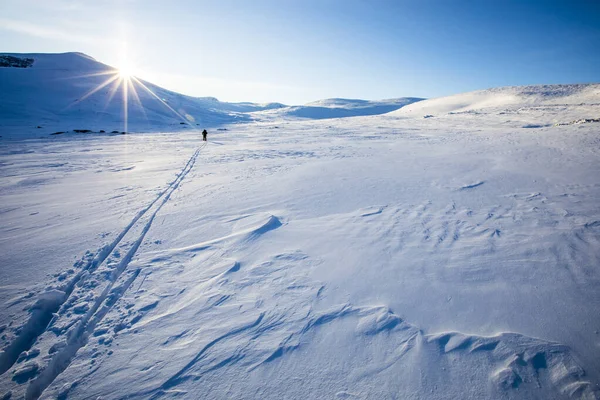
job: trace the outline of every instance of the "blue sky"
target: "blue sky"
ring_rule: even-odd
[[[377,99],[407,96],[434,97],[497,86],[553,83],[600,82],[600,0],[521,0],[390,0],[223,0],[215,1],[173,0],[102,0],[90,1],[58,0],[1,0],[0,5],[0,52],[54,52],[81,51],[107,64],[119,66],[124,47],[139,76],[170,89],[196,96],[213,96],[226,101],[280,102],[298,104],[329,97]]]

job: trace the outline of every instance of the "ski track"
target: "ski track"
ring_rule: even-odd
[[[147,206],[140,210],[112,242],[102,247],[94,254],[88,252],[75,266],[80,267],[80,271],[58,290],[54,289],[42,292],[31,309],[31,315],[27,322],[20,328],[20,333],[0,355],[0,376],[10,370],[22,353],[26,354],[41,336],[52,329],[61,318],[74,305],[69,302],[75,289],[81,282],[99,269],[115,251],[129,233],[140,227],[139,221],[152,210],[149,218],[132,244],[126,243],[125,246],[130,245],[129,249],[109,277],[107,285],[83,317],[75,324],[69,324],[75,328],[68,331],[66,345],[56,352],[47,365],[36,378],[31,381],[27,389],[25,399],[38,399],[43,391],[53,382],[55,378],[67,368],[78,350],[86,344],[89,336],[97,325],[140,273],[138,268],[119,287],[115,286],[138,250],[158,213],[194,166],[198,156],[207,143],[203,143],[192,155],[173,181],[163,190]],[[16,378],[23,374],[15,374]],[[36,367],[33,374],[38,371]]]
[[[278,218],[271,215],[262,223],[227,236],[189,247],[166,250],[157,254],[146,253],[148,269],[159,260],[195,271],[188,277],[180,275],[170,283],[178,291],[167,310],[159,311],[135,326],[147,309],[161,310],[160,301],[146,302],[137,309],[142,313],[132,317],[125,334],[138,330],[153,334],[155,324],[168,323],[176,315],[183,319],[192,317],[206,322],[197,328],[187,326],[164,341],[161,349],[168,355],[173,348],[185,345],[186,349],[198,349],[169,362],[181,364],[172,373],[163,378],[153,387],[116,398],[158,398],[184,396],[197,399],[208,393],[203,387],[214,383],[211,378],[227,369],[232,375],[250,373],[258,369],[294,367],[295,360],[312,346],[329,346],[321,341],[333,332],[343,332],[352,327],[357,349],[377,354],[377,342],[386,341],[383,357],[376,357],[362,366],[359,361],[350,374],[349,382],[357,382],[351,389],[361,391],[360,381],[373,380],[382,372],[401,369],[407,358],[415,358],[450,370],[455,363],[480,363],[495,391],[509,397],[521,395],[526,397],[537,389],[552,390],[552,398],[595,398],[597,392],[569,346],[517,333],[503,332],[490,337],[450,331],[429,334],[402,318],[385,305],[342,303],[317,311],[319,297],[326,289],[322,282],[314,281],[297,272],[312,264],[309,256],[299,250],[273,255],[266,260],[251,265],[235,260],[222,263],[224,253],[281,226]],[[332,217],[350,223],[365,218],[379,218],[394,231],[393,225],[408,218],[414,220],[415,235],[434,248],[447,241],[448,245],[462,239],[480,238],[491,248],[493,241],[500,240],[496,227],[500,221],[512,219],[525,210],[525,205],[546,200],[543,195],[516,194],[514,206],[493,206],[476,214],[453,203],[438,211],[431,209],[431,202],[394,209],[388,206],[371,207]],[[240,321],[219,321],[219,315],[227,315],[220,307],[238,310]],[[252,303],[260,306],[239,311],[248,292],[260,294],[258,300],[251,295]],[[456,236],[448,235],[450,222],[463,218],[472,219],[468,223],[456,224]],[[598,226],[596,220],[582,225],[582,233]],[[204,266],[201,272],[194,268],[191,259]],[[430,237],[421,231],[421,226],[428,226]],[[157,272],[170,269],[163,266],[154,266]],[[330,361],[323,352],[325,366]],[[361,351],[357,350],[356,358],[361,358]],[[438,220],[441,214],[449,220]],[[312,388],[308,378],[305,386]]]
[[[118,323],[128,328],[134,325],[142,331],[152,324],[189,312],[196,318],[205,313],[204,320],[215,321],[221,307],[237,307],[235,299],[243,299],[246,292],[261,293],[260,309],[248,308],[238,323],[225,322],[211,331],[195,333],[189,329],[165,339],[163,346],[176,345],[179,340],[198,344],[198,350],[186,360],[179,359],[180,366],[155,386],[122,398],[157,398],[182,395],[195,396],[199,379],[205,380],[225,369],[247,373],[279,363],[294,364],[294,357],[303,357],[301,347],[320,346],[326,331],[342,331],[355,322],[356,347],[361,348],[378,340],[390,340],[394,342],[380,360],[355,368],[350,377],[352,382],[375,379],[381,373],[402,366],[405,358],[415,357],[450,367],[458,358],[464,364],[489,359],[488,378],[498,392],[510,396],[518,391],[526,394],[535,387],[553,388],[561,398],[595,398],[593,382],[586,380],[585,371],[567,346],[507,331],[490,337],[457,332],[425,333],[383,305],[344,303],[317,312],[317,302],[326,286],[292,273],[300,261],[310,263],[310,258],[300,251],[278,254],[261,263],[250,265],[234,260],[221,264],[228,249],[256,241],[264,234],[284,225],[278,217],[266,215],[261,220],[225,236],[193,245],[146,254],[150,265],[162,261],[178,263],[203,253],[220,260],[217,266],[203,268],[205,276],[193,273],[195,288],[185,291],[186,282],[178,277],[173,283],[177,288],[175,307],[161,310],[159,300],[147,301],[137,307],[138,313]],[[497,205],[475,212],[453,202],[437,210],[432,201],[397,207],[386,205],[363,208],[354,212],[326,217],[343,221],[345,225],[378,219],[384,228],[380,239],[404,247],[402,235],[413,234],[422,247],[433,251],[441,246],[452,246],[463,240],[477,240],[480,256],[494,251],[495,242],[510,234],[511,221],[519,221],[523,214],[536,214],[547,202],[546,195],[537,192],[508,195],[515,202],[503,206]],[[170,187],[157,199],[145,224],[129,227],[128,232],[140,231],[112,273],[108,283],[83,317],[68,329],[67,338],[43,370],[36,362],[23,363],[12,379],[21,384],[30,380],[25,399],[37,399],[47,388],[65,396],[71,386],[57,390],[62,382],[56,380],[91,338],[111,343],[104,334],[112,327],[117,333],[116,320],[102,322],[145,267],[137,262],[133,271],[127,274],[127,268],[161,208],[193,167],[197,151]],[[566,247],[593,245],[590,237],[600,225],[597,220],[590,220],[566,237]],[[545,207],[543,215],[536,219],[538,225],[555,225],[561,218],[561,210]],[[394,237],[393,232],[399,232],[398,223],[410,220],[413,231]],[[64,300],[60,315],[76,306]],[[465,271],[473,279],[487,271]],[[153,310],[158,312],[139,323],[146,313]],[[565,260],[566,265],[577,265],[577,259]],[[574,255],[557,248],[556,254]],[[59,317],[53,320],[53,328],[58,327]],[[585,270],[572,270],[573,274],[584,274]],[[84,374],[88,376],[97,371],[95,367]],[[348,389],[361,391],[359,384]],[[208,300],[201,308],[195,307],[204,300]],[[235,222],[246,217],[229,218]],[[56,332],[62,333],[69,328],[64,327]],[[68,385],[78,385],[78,379]]]

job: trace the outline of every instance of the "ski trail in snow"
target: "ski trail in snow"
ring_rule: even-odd
[[[154,200],[137,214],[112,242],[98,250],[91,260],[87,261],[79,272],[59,290],[52,291],[53,296],[42,293],[33,308],[32,316],[24,326],[21,333],[6,349],[0,357],[0,372],[3,373],[9,370],[22,352],[30,349],[40,336],[54,325],[69,305],[68,301],[76,286],[103,264],[128,234],[141,227],[141,231],[130,246],[128,251],[110,275],[108,284],[95,300],[83,318],[78,321],[76,327],[68,332],[67,345],[54,355],[46,367],[35,380],[31,381],[25,398],[38,398],[44,390],[70,363],[77,350],[86,344],[89,335],[137,276],[137,270],[120,286],[114,287],[138,250],[151,226],[157,214],[192,169],[200,152],[207,144],[203,144],[196,150],[176,177]],[[140,219],[151,212],[145,224],[140,225]]]
[[[9,370],[23,351],[28,351],[40,335],[53,325],[56,319],[54,315],[68,300],[75,287],[84,275],[94,270],[104,262],[125,236],[152,207],[181,181],[191,168],[199,153],[207,144],[203,144],[195,152],[175,179],[162,191],[156,197],[151,203],[137,213],[127,226],[123,229],[113,241],[99,249],[91,260],[87,261],[78,273],[61,288],[63,293],[57,293],[51,301],[39,301],[34,305],[31,317],[23,327],[19,335],[0,355],[0,375]],[[45,295],[41,293],[40,297]]]
[[[33,380],[27,388],[26,399],[37,399],[42,393],[54,380],[61,373],[67,368],[78,350],[86,344],[89,336],[98,324],[127,289],[139,274],[138,268],[127,281],[117,288],[113,288],[133,258],[150,228],[157,214],[168,201],[173,192],[177,189],[185,177],[192,169],[201,150],[207,144],[203,144],[194,153],[181,172],[173,182],[144,212],[145,213],[157,204],[140,234],[116,268],[100,296],[94,301],[93,305],[82,320],[80,320],[75,330],[71,332],[67,341],[67,345],[52,358],[46,367],[37,378]],[[136,223],[135,222],[119,235],[121,241]]]

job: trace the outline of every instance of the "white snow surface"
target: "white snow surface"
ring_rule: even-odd
[[[194,129],[121,135],[59,135],[0,142],[0,343],[0,395],[13,399],[58,398],[88,399],[219,398],[582,399],[600,397],[600,214],[599,153],[600,137],[598,85],[498,89],[486,92],[485,108],[478,99],[467,104],[473,112],[436,112],[432,118],[398,112],[375,116],[322,120],[260,120],[219,125],[228,130],[210,130],[206,145]],[[519,98],[532,91],[539,100],[506,102],[507,90]]]
[[[598,105],[600,97],[600,84],[573,84],[571,85],[548,85],[505,87],[488,89],[444,97],[431,99],[409,105],[393,113],[398,116],[419,117],[433,117],[446,114],[475,113],[481,110],[496,108],[509,108],[513,113],[529,107],[547,108],[561,110],[559,108],[574,105]]]

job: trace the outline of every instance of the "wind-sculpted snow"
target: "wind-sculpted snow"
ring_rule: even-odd
[[[249,398],[584,399],[599,398],[600,211],[599,207],[597,105],[588,87],[521,88],[522,93],[548,93],[529,105],[506,105],[424,118],[389,115],[321,121],[290,119],[230,125],[209,136],[209,142],[200,149],[198,136],[180,133],[101,136],[58,135],[38,140],[14,141],[0,146],[0,235],[1,309],[0,397],[23,398]]]
[[[586,379],[585,371],[566,346],[514,333],[501,333],[488,337],[455,332],[427,333],[384,305],[326,304],[329,290],[325,283],[310,279],[310,271],[323,263],[298,250],[275,254],[261,261],[251,262],[226,258],[228,254],[253,246],[287,228],[276,216],[257,214],[225,218],[235,228],[231,234],[196,245],[146,254],[130,265],[131,273],[119,281],[101,309],[93,305],[86,315],[95,315],[86,325],[87,331],[60,329],[37,344],[43,349],[67,339],[57,350],[50,349],[49,365],[40,365],[35,353],[32,361],[19,363],[12,374],[14,382],[24,385],[29,381],[25,398],[35,398],[49,385],[48,395],[81,397],[101,395],[120,398],[208,397],[219,393],[241,398],[253,398],[252,381],[277,372],[278,386],[261,385],[260,398],[278,398],[285,393],[292,397],[379,396],[389,392],[377,382],[393,383],[397,394],[424,393],[431,385],[413,378],[416,368],[427,371],[431,380],[445,383],[443,391],[450,396],[487,397],[520,395],[524,398],[595,398],[594,384]],[[373,219],[424,218],[426,209],[419,207],[413,212],[374,206],[373,211],[363,209],[333,218],[355,224],[374,223]],[[72,365],[91,362],[91,370],[72,382],[73,369],[65,382],[57,372],[66,368],[65,361],[74,358]],[[468,225],[458,226],[453,241],[486,234],[484,226],[473,232]],[[50,386],[48,372],[58,381]],[[436,234],[436,247],[445,237]],[[292,384],[291,378],[299,379],[303,384]],[[439,398],[434,389],[429,398]],[[116,366],[120,372],[115,376],[113,370]],[[461,377],[467,370],[470,378]]]

